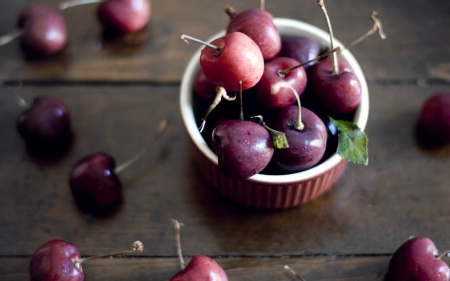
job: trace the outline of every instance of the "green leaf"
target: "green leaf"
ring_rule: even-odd
[[[351,162],[359,164],[363,164],[368,165],[368,138],[366,134],[355,124],[351,122],[343,120],[336,120],[330,117],[330,119],[337,127],[339,131],[338,146],[337,150],[339,155]]]
[[[288,142],[286,138],[285,133],[280,132],[273,130],[271,132],[272,141],[275,148],[279,149],[288,148],[289,146]],[[274,133],[275,132],[277,133]]]

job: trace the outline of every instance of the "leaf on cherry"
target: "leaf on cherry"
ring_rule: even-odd
[[[347,121],[343,120],[336,120],[330,117],[330,120],[335,124],[339,131],[338,146],[338,154],[349,161],[354,163],[368,165],[368,137],[357,125],[352,122]]]

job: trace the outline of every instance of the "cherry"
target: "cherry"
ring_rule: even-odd
[[[288,106],[278,111],[273,127],[276,130],[285,133],[289,146],[288,148],[280,149],[276,150],[273,157],[273,162],[281,171],[291,173],[302,171],[312,167],[318,163],[322,158],[326,150],[328,133],[325,125],[321,119],[313,112],[306,108],[301,107],[300,102],[297,106]],[[279,87],[289,87],[295,94],[298,97],[293,88],[283,82],[274,85],[274,92]]]
[[[240,120],[227,120],[219,123],[213,131],[213,147],[218,156],[218,164],[219,168],[223,174],[231,178],[240,179],[246,179],[262,171],[269,163],[273,154],[274,150],[270,135],[266,129],[260,125],[250,121]]]
[[[420,114],[419,124],[424,130],[434,138],[440,141],[450,142],[450,92],[441,92],[433,95],[428,98],[423,102]]]
[[[149,21],[151,14],[151,4],[149,0],[108,0],[99,5],[97,12],[97,15],[99,20],[105,28],[110,28],[118,31],[122,33],[129,33],[141,30]]]
[[[227,275],[221,266],[212,259],[206,256],[202,255],[197,255],[193,257],[186,267],[184,266],[184,262],[181,249],[180,234],[180,228],[181,224],[176,220],[172,219],[175,231],[177,248],[178,255],[180,263],[182,270],[171,278],[170,281],[196,281],[200,280],[205,281],[228,281]]]
[[[281,49],[278,55],[280,57],[288,57],[294,59],[299,62],[305,62],[310,60],[318,56],[320,51],[320,48],[317,42],[307,37],[301,36],[282,36],[281,39]],[[305,70],[309,68],[316,63],[312,62],[304,66]]]
[[[339,115],[349,113],[356,109],[360,102],[361,96],[361,85],[359,80],[355,74],[349,71],[341,71],[339,67],[337,54],[333,52],[331,69],[328,60],[324,60],[320,62],[312,69],[311,77],[312,88],[331,115]],[[326,19],[330,35],[331,49],[334,49],[334,39],[331,24],[323,0],[317,0],[318,5],[322,10]]]
[[[108,154],[99,152],[88,155],[77,162],[72,169],[70,175],[70,187],[75,197],[80,200],[97,205],[109,205],[115,203],[120,199],[122,191],[122,185],[114,169],[116,167],[116,163],[113,157]]]
[[[180,38],[185,40],[188,39],[196,41],[206,45],[201,52],[200,61],[200,65],[205,75],[214,85],[224,87],[226,91],[232,91],[236,92],[245,90],[254,86],[260,79],[263,73],[264,65],[264,61],[260,50],[254,41],[245,34],[238,32],[233,32],[214,40],[210,43],[206,43],[185,35]]]
[[[64,281],[84,281],[84,275],[81,263],[91,259],[114,255],[120,255],[143,250],[143,244],[138,241],[134,242],[131,248],[122,252],[105,255],[95,256],[87,258],[81,259],[80,254],[76,246],[73,244],[60,239],[54,239],[42,245],[36,250],[31,259],[29,269],[31,281],[53,280]]]
[[[393,281],[448,281],[450,278],[450,270],[448,265],[439,258],[447,253],[439,254],[433,242],[428,237],[418,236],[410,239],[404,243],[396,250],[391,258],[389,265],[389,275]]]
[[[274,24],[272,15],[263,9],[249,9],[234,15],[229,23],[226,31],[227,33],[236,32],[242,32],[251,38],[258,45],[265,60],[273,58],[278,54],[281,48],[281,40],[279,32]]]
[[[280,73],[280,71],[299,65],[299,62],[293,59],[285,57],[278,57],[264,64],[264,72],[260,80],[255,87],[256,96],[260,104],[264,107],[270,110],[280,109],[281,108],[293,104],[296,100],[295,96],[291,90],[286,88],[281,88],[278,92],[274,93],[272,90],[272,85],[277,83],[283,81],[292,87],[301,95],[306,87],[307,81],[307,77],[303,67],[297,68],[285,74]]]
[[[23,32],[21,36],[21,43],[25,50],[40,56],[46,56],[54,54],[62,50],[65,46],[68,40],[66,24],[64,19],[58,11],[50,7],[40,4],[30,4],[23,9],[19,15],[18,26]]]
[[[53,97],[45,96],[38,96],[34,98],[31,106],[20,115],[17,122],[17,127],[19,132],[29,147],[40,149],[55,148],[55,146],[64,147],[70,139],[71,131],[71,116],[69,111],[65,105],[59,100]]]
[[[216,86],[207,79],[202,70],[203,69],[199,69],[196,74],[194,80],[194,94],[199,97],[205,100],[213,100],[216,95]]]

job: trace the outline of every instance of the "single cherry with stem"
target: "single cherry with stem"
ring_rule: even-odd
[[[18,29],[0,37],[0,46],[8,43],[19,37],[20,37],[22,47],[29,55],[41,57],[49,56],[59,52],[66,46],[68,39],[66,23],[62,15],[57,10],[42,4],[30,4],[23,8],[19,15],[18,24]]]
[[[260,49],[254,41],[246,35],[240,32],[232,32],[216,39],[209,43],[197,39],[187,35],[182,35],[181,38],[187,42],[191,40],[205,45],[201,52],[200,61],[200,65],[205,75],[211,83],[217,86],[224,87],[226,91],[238,92],[242,86],[242,91],[251,88],[258,82],[262,75],[264,66],[264,61]]]
[[[122,255],[131,253],[135,251],[143,251],[144,247],[143,243],[139,241],[135,241],[132,245],[130,249],[120,252],[103,255],[93,256],[85,258],[81,258],[79,251],[75,245],[66,241],[59,239],[54,239],[44,244],[38,248],[32,256],[29,267],[30,279],[32,281],[52,280],[65,281],[84,281],[84,273],[81,264],[89,260],[105,257]]]
[[[392,281],[448,281],[450,278],[450,270],[448,265],[443,261],[439,259],[450,252],[446,251],[439,253],[434,244],[428,237],[419,236],[410,239],[401,245],[394,253],[391,258],[389,265],[389,275]]]
[[[314,91],[319,98],[329,114],[333,116],[349,113],[355,110],[359,104],[361,99],[361,84],[357,76],[353,73],[349,71],[342,71],[339,66],[337,53],[333,53],[332,58],[332,65],[326,60],[319,62],[311,69],[310,78],[312,87]],[[331,49],[334,49],[334,40],[333,33],[329,17],[326,9],[323,0],[317,0],[318,5],[320,6],[326,19],[330,35]]]
[[[322,158],[325,152],[327,143],[327,130],[322,120],[313,112],[306,108],[301,107],[300,100],[295,90],[283,81],[273,85],[273,90],[277,91],[279,87],[286,87],[292,90],[297,98],[298,106],[288,106],[278,111],[273,127],[276,130],[285,133],[290,147],[276,150],[273,157],[273,162],[281,171],[291,173],[302,171],[312,167],[318,163]]]
[[[97,17],[98,19],[105,29],[111,29],[123,34],[136,32],[144,28],[150,20],[151,14],[151,4],[150,0],[69,0],[60,3],[59,7],[63,10],[72,7],[85,4],[101,3],[97,9]]]
[[[192,258],[186,267],[184,261],[182,254],[181,248],[180,233],[180,226],[182,225],[177,220],[171,219],[174,226],[175,232],[177,251],[178,256],[180,261],[181,271],[172,277],[169,281],[197,281],[202,280],[209,281],[207,280],[222,281],[228,281],[227,275],[220,265],[212,259],[206,256],[202,255],[197,255]]]
[[[104,206],[111,205],[119,201],[122,191],[122,185],[117,175],[139,159],[142,155],[146,153],[150,146],[165,130],[168,124],[168,120],[162,120],[159,125],[156,134],[149,145],[140,151],[136,156],[116,167],[116,161],[110,154],[99,152],[88,155],[77,162],[73,167],[70,173],[69,182],[71,190],[76,199],[83,203],[94,206]]]

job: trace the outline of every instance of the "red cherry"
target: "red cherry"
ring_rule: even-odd
[[[52,240],[39,247],[33,255],[31,259],[29,270],[30,274],[30,280],[33,281],[51,280],[66,281],[80,281],[84,280],[84,276],[81,264],[73,262],[81,257],[75,245],[59,239]]]
[[[70,186],[73,193],[77,199],[100,206],[116,203],[121,198],[122,185],[114,170],[116,163],[114,159],[111,155],[104,153],[93,153],[78,161],[74,166],[70,174]]]
[[[200,60],[201,67],[205,75],[214,85],[223,87],[228,91],[238,92],[240,89],[240,82],[242,82],[242,90],[248,89],[254,86],[260,79],[263,73],[264,65],[263,57],[259,48],[255,42],[245,34],[238,32],[233,32],[214,40],[210,44],[216,46],[219,50],[207,46],[202,50]]]
[[[51,55],[60,51],[64,48],[68,40],[66,24],[62,15],[56,10],[41,4],[30,4],[22,10],[19,16],[18,25],[23,31],[21,38],[22,45],[27,51],[40,56],[46,56]]]
[[[438,257],[438,252],[433,242],[428,237],[414,237],[403,244],[397,249],[390,260],[389,269],[389,274],[393,281],[448,281],[450,277],[450,270],[447,264]]]
[[[170,279],[170,281],[228,281],[228,279],[225,272],[220,265],[216,263],[213,259],[203,255],[198,255],[193,257],[185,269],[184,269]]]
[[[205,100],[209,100],[209,101],[213,100],[216,95],[216,86],[207,79],[202,70],[203,69],[199,69],[194,79],[194,94],[199,97]]]
[[[446,142],[450,142],[450,92],[444,92],[433,95],[425,100],[422,106],[420,114],[420,124],[422,128],[434,138]]]
[[[129,33],[141,30],[149,21],[151,14],[151,4],[149,0],[107,0],[98,6],[97,15],[99,20],[105,28],[111,28],[122,33]]]

